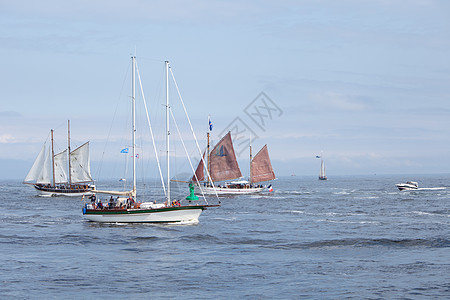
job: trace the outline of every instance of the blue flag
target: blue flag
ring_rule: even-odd
[[[317,155],[316,154],[316,158],[321,158],[321,156]]]
[[[208,118],[209,126],[209,130],[212,131],[213,125],[209,117]]]
[[[121,150],[120,153],[128,153],[129,152],[129,148],[125,148]]]

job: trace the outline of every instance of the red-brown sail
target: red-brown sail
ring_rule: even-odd
[[[201,159],[195,172],[195,176],[194,174],[191,180],[194,182],[201,181],[205,179],[204,176],[204,165],[203,160],[204,162],[205,152],[203,155],[203,159]]]
[[[251,164],[251,182],[259,182],[271,180],[275,179],[275,175],[271,164],[267,147],[267,143],[254,157]]]
[[[230,132],[228,132],[216,145],[213,149],[210,154],[210,172],[212,181],[219,181],[235,179],[241,177],[242,175],[237,162],[233,146]]]

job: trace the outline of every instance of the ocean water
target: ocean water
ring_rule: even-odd
[[[287,177],[276,180],[273,184],[275,191],[271,194],[221,198],[222,207],[204,210],[197,225],[98,224],[85,221],[82,216],[82,201],[77,197],[38,197],[32,188],[13,181],[0,181],[0,299],[292,299],[363,299],[439,299],[450,298],[450,175],[374,176],[344,176],[332,177],[327,181],[319,181],[314,177]],[[417,180],[421,187],[442,188],[399,192],[394,185],[407,180]]]

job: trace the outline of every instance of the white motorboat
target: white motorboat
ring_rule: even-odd
[[[401,191],[406,190],[414,190],[418,189],[418,184],[417,182],[409,181],[405,183],[396,184],[397,188]]]

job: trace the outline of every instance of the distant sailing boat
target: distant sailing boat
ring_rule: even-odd
[[[85,194],[90,194],[94,187],[92,178],[90,173],[89,142],[85,143],[71,152],[70,143],[70,121],[68,121],[68,148],[60,153],[54,155],[53,138],[53,130],[51,130],[51,144],[46,155],[46,148],[44,144],[32,167],[22,183],[31,184],[38,190],[41,195],[48,196],[79,196]]]
[[[96,201],[94,197],[91,197],[91,203],[86,203],[83,209],[84,217],[88,220],[98,222],[137,223],[198,223],[198,219],[202,211],[210,207],[216,207],[221,205],[200,204],[198,197],[194,195],[194,188],[192,184],[190,187],[190,195],[184,200],[172,200],[170,193],[170,158],[169,139],[170,135],[169,124],[169,111],[170,109],[168,91],[168,86],[169,62],[165,61],[166,85],[166,144],[167,166],[167,180],[165,186],[161,171],[160,171],[165,197],[161,203],[157,203],[155,200],[146,202],[138,201],[136,190],[136,126],[135,122],[136,118],[135,91],[136,59],[133,55],[132,60],[132,132],[133,182],[133,187],[131,191],[104,191],[96,190],[93,192],[119,196],[116,201],[111,196],[110,201],[103,206],[102,202]]]
[[[251,145],[250,148],[250,176],[249,181],[245,180],[237,180],[220,184],[215,184],[218,182],[232,180],[241,178],[242,176],[236,157],[231,136],[231,132],[228,132],[215,146],[211,152],[209,152],[209,131],[207,137],[208,142],[207,147],[207,165],[208,163],[207,174],[210,177],[205,176],[203,159],[200,161],[195,173],[191,180],[198,184],[203,185],[203,191],[208,194],[249,194],[263,192],[267,187],[256,183],[273,180],[276,178],[270,161],[267,144],[252,158]],[[268,186],[269,191],[273,191],[272,186]]]
[[[320,158],[321,160],[321,165],[319,173],[319,180],[327,180],[326,172],[325,171],[325,167],[323,159],[323,155],[319,155],[321,156],[316,156],[316,158]]]

